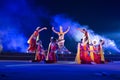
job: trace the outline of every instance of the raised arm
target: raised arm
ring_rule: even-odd
[[[70,29],[70,25],[68,28],[64,33],[65,35]]]
[[[86,33],[82,30],[84,29],[78,28],[76,29],[80,31],[83,33]]]
[[[52,27],[52,31],[57,34],[60,32],[55,31],[54,27]]]
[[[40,32],[44,30],[47,30],[47,28],[45,27],[42,28],[37,31]]]

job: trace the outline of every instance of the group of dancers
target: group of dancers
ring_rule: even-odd
[[[48,30],[47,29],[46,27],[41,28],[39,27],[38,26],[32,35],[30,37],[28,41],[29,46],[27,51],[29,52],[27,53],[35,53],[35,61],[39,61],[39,62],[44,60],[44,61],[53,63],[57,62],[57,58],[56,54],[59,53],[57,54],[62,54],[66,53],[71,54],[71,53],[64,45],[65,41],[64,36],[70,29],[70,27],[68,27],[68,28],[64,33],[61,25],[60,27],[60,31],[58,32],[53,28],[55,27],[52,27],[52,31],[58,35],[58,39],[56,39],[53,37],[50,38],[50,42],[48,47],[47,54],[45,54],[45,51],[42,45],[42,41],[39,38],[39,33],[44,30]],[[104,41],[102,40],[100,40],[99,44],[96,44],[96,41],[93,41],[93,43],[90,43],[89,35],[87,31],[87,30],[79,28],[76,30],[78,30],[84,34],[84,36],[78,44],[77,52],[75,60],[78,64],[83,64],[81,63],[85,64],[94,63],[92,62],[99,64],[99,63],[103,63],[105,62],[104,58],[104,54],[102,46],[104,43]]]
[[[60,27],[60,31],[58,32],[53,28],[55,27],[52,27],[52,31],[57,34],[59,38],[57,39],[56,39],[53,37],[50,38],[50,41],[47,52],[47,56],[45,53],[45,51],[42,45],[42,42],[39,37],[39,33],[44,30],[48,30],[47,29],[46,27],[41,28],[39,27],[38,26],[32,35],[30,37],[28,41],[29,46],[27,50],[28,53],[36,53],[35,57],[35,61],[40,61],[44,60],[50,62],[56,62],[57,61],[57,57],[56,54],[62,54],[66,53],[70,54],[71,53],[64,45],[65,39],[64,41],[64,36],[70,29],[70,27],[68,27],[68,28],[64,33],[61,25]]]
[[[100,40],[98,45],[97,42],[93,40],[94,41],[90,41],[88,32],[84,29],[82,29],[78,28],[78,30],[82,32],[84,35],[84,36],[78,44],[77,53],[75,60],[78,64],[94,64],[92,63],[96,64],[105,63],[104,52],[103,51],[103,47],[102,47],[104,43],[104,40]]]

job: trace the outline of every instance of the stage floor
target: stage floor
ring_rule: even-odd
[[[76,64],[75,62],[65,61],[58,61],[57,63],[53,64],[45,64],[44,62],[38,63],[33,63],[29,61],[25,61],[11,60],[0,60],[0,80],[120,80],[120,63],[119,61],[115,62],[111,62],[106,64]]]

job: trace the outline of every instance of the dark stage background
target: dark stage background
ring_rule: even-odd
[[[77,27],[83,27],[83,25],[85,25],[89,26],[88,29],[92,30],[94,33],[100,36],[102,36],[112,41],[114,45],[114,47],[117,47],[114,50],[118,53],[119,53],[119,49],[120,39],[119,41],[120,35],[120,12],[119,7],[120,9],[119,0],[108,0],[110,1],[104,0],[85,0],[81,1],[77,0],[63,0],[65,1],[59,0],[0,0],[0,43],[3,47],[3,51],[20,52],[26,52],[27,46],[28,46],[27,41],[30,36],[36,28],[38,26],[44,27],[44,26],[48,28],[48,30],[46,31],[42,31],[40,34],[40,39],[42,40],[44,48],[47,49],[49,42],[50,37],[53,36],[57,38],[57,35],[52,32],[51,27],[54,26],[56,30],[60,31],[59,30],[59,26],[62,25],[64,25],[64,22],[68,21],[68,24],[62,29],[66,30],[69,25],[69,21],[72,26],[71,25],[71,30],[72,32],[74,26],[71,24],[76,23],[77,23]],[[69,32],[69,33],[65,35],[66,42],[65,43],[66,47],[72,52],[75,53],[77,48],[77,43],[79,40],[71,34],[71,32]],[[58,19],[61,18],[63,19]],[[107,48],[109,47],[108,45]]]

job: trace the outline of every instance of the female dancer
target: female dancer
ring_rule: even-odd
[[[36,44],[37,40],[39,37],[39,32],[40,32],[47,29],[46,27],[43,28],[37,27],[33,34],[31,35],[28,41],[29,46],[27,50],[28,53],[35,53],[36,51]]]
[[[44,61],[45,59],[45,52],[43,48],[42,43],[39,39],[37,42],[37,46],[35,58],[35,61],[40,62],[40,61]]]
[[[60,26],[60,32],[57,32],[54,28],[53,26],[52,28],[53,32],[57,34],[58,36],[58,44],[59,48],[63,47],[64,45],[65,39],[64,41],[64,36],[70,29],[70,27],[68,27],[68,28],[64,33],[63,30],[62,26]]]
[[[87,30],[79,28],[77,29],[82,32],[84,35],[82,39],[83,39],[83,43],[85,44],[89,44],[90,43],[89,36]]]
[[[56,62],[57,61],[56,56],[56,51],[58,48],[58,44],[57,46],[56,39],[52,37],[51,37],[50,41],[51,41],[49,44],[47,55],[46,61],[52,63]]]
[[[89,46],[89,39],[88,32],[84,29],[82,29],[78,28],[78,30],[82,32],[84,35],[82,39],[82,44],[80,46],[80,55],[81,63],[85,63],[83,64],[89,63],[87,64],[91,63],[92,59],[91,61],[91,57],[89,49],[90,49]]]
[[[105,63],[104,53],[103,48],[104,42],[105,44],[104,40],[100,40],[99,49],[100,57],[101,63]]]

